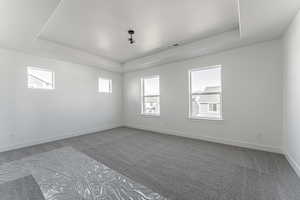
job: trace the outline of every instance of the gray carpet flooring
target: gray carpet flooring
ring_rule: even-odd
[[[29,200],[37,199],[42,200],[39,196],[35,195],[32,191],[38,191],[42,192],[42,197],[46,200],[168,200],[168,199],[146,187],[134,181],[103,164],[76,150],[71,147],[62,147],[54,150],[25,157],[25,158],[0,165],[0,195],[0,200],[25,200],[23,196],[27,196]],[[27,181],[26,177],[30,177],[37,184],[32,184],[32,182]],[[5,194],[13,194],[8,196]]]
[[[283,155],[213,143],[202,141],[166,135],[145,131],[127,128],[118,128],[111,130],[53,142],[12,151],[0,153],[0,164],[2,164],[36,154],[53,150],[63,147],[70,146],[77,150],[102,163],[137,182],[172,200],[267,200],[300,200],[300,180],[292,169]],[[14,183],[20,191],[26,191],[31,189],[21,188],[27,185],[17,181],[9,183],[9,186],[2,185],[2,187],[14,188]],[[1,196],[8,195],[5,191],[9,191],[0,187]],[[31,195],[27,191],[22,194]],[[29,197],[24,197],[24,199],[32,199]]]
[[[0,184],[0,199],[3,200],[44,200],[43,194],[41,192],[39,187],[32,176],[27,176],[25,177],[19,178],[19,179]]]

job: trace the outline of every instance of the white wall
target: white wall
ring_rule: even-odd
[[[122,74],[104,71],[96,68],[33,56],[8,50],[0,50],[0,151],[21,146],[100,130],[123,125],[123,117],[125,125],[193,138],[197,138],[273,151],[280,151],[282,144],[282,83],[281,42],[276,40],[207,56],[124,74],[124,85],[122,85]],[[202,67],[221,64],[223,68],[223,105],[224,121],[188,120],[188,69],[194,67]],[[144,75],[150,75],[159,73],[161,84],[161,117],[145,117],[140,115],[140,78]],[[26,66],[46,67],[56,72],[56,89],[52,91],[37,90],[27,89]],[[111,95],[97,93],[97,80],[99,76],[109,77],[113,79],[113,91]],[[124,104],[123,106],[122,89],[124,90]]]
[[[94,67],[80,65],[43,58],[1,49],[0,52],[0,151],[31,144],[67,137],[73,135],[88,133],[123,125],[122,124],[122,75],[118,73],[107,72]],[[55,90],[42,90],[28,89],[27,86],[26,66],[43,67],[53,70],[55,73]],[[113,94],[108,94],[98,93],[98,77],[101,76],[111,78],[113,82]]]
[[[283,40],[284,44],[285,59],[284,95],[284,143],[286,153],[291,163],[297,172],[300,177],[300,103],[299,105],[300,99],[300,11],[290,26],[285,35]]]
[[[223,52],[214,55],[210,55],[189,60],[169,64],[139,71],[129,72],[124,75],[124,107],[125,125],[132,127],[140,128],[188,137],[208,140],[272,151],[281,152],[282,142],[282,87],[283,83],[282,68],[281,42],[278,39],[273,41],[267,42]],[[220,64],[223,66],[223,121],[193,120],[188,120],[188,69],[195,67],[204,67]],[[160,75],[161,100],[161,117],[146,117],[140,115],[140,78],[145,75],[154,75],[156,74]]]

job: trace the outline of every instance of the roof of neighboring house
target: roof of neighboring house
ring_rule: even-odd
[[[221,95],[217,94],[221,92],[221,87],[219,86],[209,86],[205,88],[204,91],[198,91],[192,94],[199,94],[199,95],[195,97],[199,103],[220,103],[221,99],[220,100],[220,96]]]
[[[200,91],[193,92],[196,93],[204,93],[208,94],[213,93],[220,93],[221,91],[221,87],[219,86],[207,86],[209,87],[205,87],[204,91],[198,90]]]
[[[208,103],[220,103],[220,95],[216,94],[206,94],[204,95],[199,95],[192,97],[194,98],[196,102],[198,102],[202,104],[205,103],[205,104]]]

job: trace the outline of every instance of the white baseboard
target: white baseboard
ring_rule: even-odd
[[[51,142],[64,139],[78,136],[103,131],[115,128],[121,127],[124,125],[118,124],[109,124],[111,125],[106,125],[99,127],[89,129],[72,131],[72,132],[62,134],[58,136],[43,138],[40,139],[27,141],[13,144],[14,145],[9,145],[0,147],[0,152],[3,152],[21,148],[26,147],[32,146],[45,143]]]
[[[189,138],[202,140],[211,142],[218,143],[235,146],[264,151],[276,153],[283,154],[283,152],[281,148],[274,147],[265,145],[255,144],[240,141],[228,140],[207,136],[199,135],[195,136],[191,134],[186,133],[186,135],[182,135],[182,132],[176,130],[164,129],[140,126],[132,125],[127,124],[126,127],[144,130],[156,132],[164,134],[180,136],[181,137],[185,137]]]
[[[285,155],[288,161],[298,176],[299,178],[300,176],[300,166],[296,161],[290,154],[286,153]]]

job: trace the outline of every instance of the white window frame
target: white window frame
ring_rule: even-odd
[[[99,77],[98,80],[98,92],[101,93],[106,93],[108,94],[112,93],[112,79],[101,77]],[[100,80],[105,80],[109,81],[109,91],[108,92],[104,91],[100,91]]]
[[[141,78],[141,115],[148,116],[150,116],[159,117],[161,112],[160,111],[161,107],[160,109],[160,102],[161,104],[160,99],[160,76],[158,75],[154,75],[150,76],[145,76]],[[158,78],[159,82],[159,95],[144,95],[144,80],[146,79],[150,79],[152,78]],[[144,112],[144,98],[147,97],[159,97],[159,112],[157,114],[147,113]]]
[[[28,89],[44,90],[54,90],[55,88],[55,72],[46,68],[35,67],[29,66],[27,68],[27,85]],[[31,87],[29,84],[29,70],[34,70],[43,71],[50,72],[52,75],[52,88],[39,88]]]
[[[223,84],[222,77],[223,69],[222,65],[213,65],[215,66],[199,67],[193,68],[189,70],[188,69],[189,87],[189,105],[188,118],[192,120],[214,120],[219,121],[224,120],[223,115]],[[191,76],[192,72],[197,71],[212,69],[216,69],[214,68],[220,68],[221,72],[221,75],[220,79],[221,83],[220,108],[220,117],[197,117],[192,115],[192,83]]]

